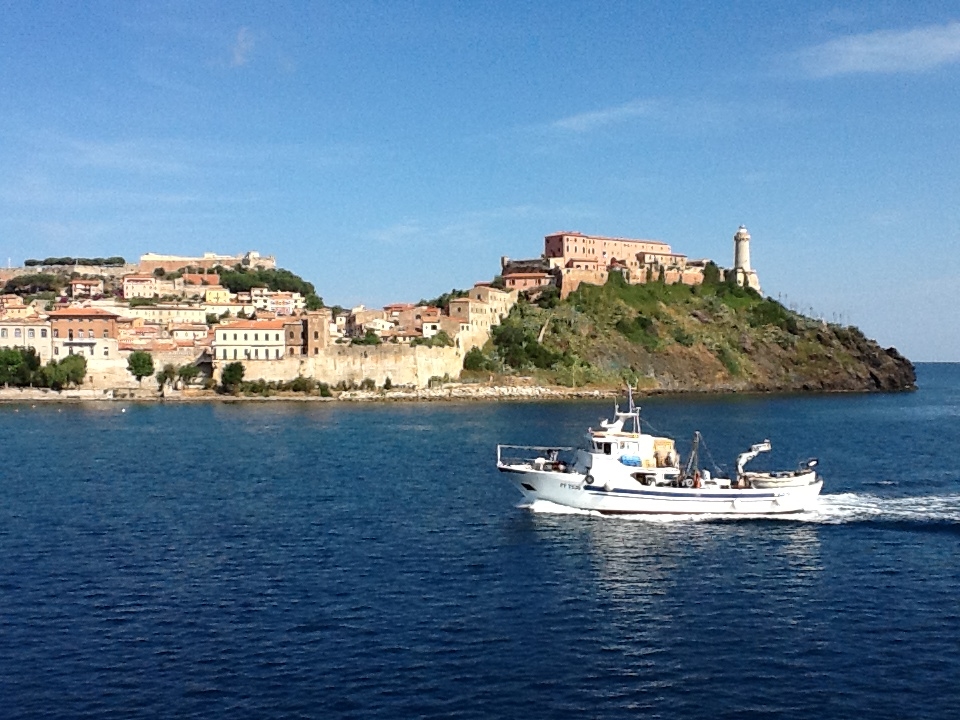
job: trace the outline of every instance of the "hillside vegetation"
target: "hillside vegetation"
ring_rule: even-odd
[[[543,296],[536,304],[520,300],[483,350],[467,353],[466,370],[534,375],[542,382],[570,385],[629,383],[652,390],[679,391],[743,390],[748,391],[865,391],[914,389],[915,377],[913,365],[893,348],[884,349],[856,328],[827,323],[797,314],[774,300],[713,276],[702,286],[666,285],[660,282],[631,286],[614,272],[605,286],[583,285],[562,303],[553,295]]]

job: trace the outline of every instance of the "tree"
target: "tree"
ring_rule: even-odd
[[[464,369],[470,371],[487,371],[495,369],[495,363],[486,356],[479,347],[475,346],[468,351],[465,355],[463,365]]]
[[[2,348],[0,352],[0,384],[7,384],[21,387],[35,383],[43,385],[42,378],[38,376],[41,364],[39,357],[33,348]]]
[[[86,374],[87,362],[85,357],[81,355],[69,355],[60,361],[60,366],[64,372],[67,383],[72,383],[78,385],[82,384]]]
[[[145,351],[134,351],[128,359],[128,371],[135,376],[138,382],[142,382],[142,378],[150,376],[154,374],[154,370],[153,359],[150,353]]]
[[[173,383],[177,376],[177,368],[172,364],[169,363],[164,366],[162,370],[156,373],[156,379],[158,383],[158,387],[162,390],[165,385],[169,383]]]
[[[195,365],[187,364],[180,367],[177,371],[178,377],[182,380],[185,385],[190,383],[198,377],[200,373],[200,369]]]
[[[721,282],[721,275],[719,267],[712,261],[708,261],[704,267],[703,280],[703,284],[706,285],[715,286]]]
[[[232,392],[242,382],[245,370],[243,364],[239,361],[225,365],[222,371],[221,378],[222,385],[225,391]]]
[[[382,342],[380,337],[371,329],[367,329],[363,336],[355,338],[351,341],[351,344],[356,345],[378,345]]]
[[[80,355],[69,355],[59,362],[51,360],[38,373],[43,385],[59,391],[69,384],[81,384],[86,374],[86,359]]]
[[[158,278],[162,278],[165,276],[166,272],[163,267],[158,267],[153,271],[153,275]]]

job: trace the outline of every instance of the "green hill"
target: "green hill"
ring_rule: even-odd
[[[701,286],[668,285],[658,282],[630,286],[615,272],[605,286],[583,285],[562,302],[548,292],[535,303],[521,300],[494,333],[483,353],[469,353],[464,367],[488,372],[493,370],[536,375],[540,381],[568,385],[605,384],[628,382],[653,390],[676,391],[887,391],[915,389],[914,366],[893,348],[884,349],[856,328],[827,323],[800,315],[752,290],[712,277]]]

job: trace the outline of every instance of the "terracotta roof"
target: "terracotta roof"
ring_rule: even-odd
[[[19,318],[0,318],[0,324],[21,325],[48,325],[48,321],[41,320],[35,316]]]
[[[46,314],[51,317],[58,318],[85,317],[107,319],[119,317],[117,315],[98,308],[64,308],[66,309],[48,311]]]

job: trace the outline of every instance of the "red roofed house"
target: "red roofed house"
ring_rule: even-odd
[[[526,273],[521,272],[502,275],[506,289],[520,291],[543,286],[550,285],[554,280],[553,276],[547,273]]]
[[[96,279],[75,279],[70,281],[71,297],[75,298],[84,297],[102,296],[104,289],[103,281],[98,278]]]
[[[71,307],[47,312],[50,321],[54,359],[70,354],[81,354],[91,358],[116,357],[118,351],[117,338],[117,315],[99,308]]]

